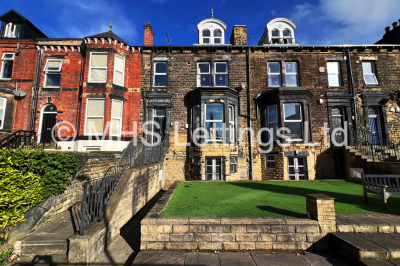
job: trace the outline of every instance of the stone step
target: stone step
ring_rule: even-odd
[[[68,244],[67,240],[72,234],[33,234],[25,237],[18,241],[20,246],[18,248],[20,255],[24,256],[37,255],[46,255],[63,254],[67,254]]]
[[[400,262],[398,261],[384,260],[368,259],[360,259],[358,265],[363,266],[393,266],[400,265]]]
[[[378,259],[382,260],[387,259],[390,257],[388,250],[365,239],[362,235],[366,235],[367,234],[349,233],[333,233],[330,238],[331,244],[331,250],[333,250],[340,256],[344,258],[353,263],[361,259]]]

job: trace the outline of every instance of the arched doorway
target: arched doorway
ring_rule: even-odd
[[[51,104],[45,106],[42,112],[41,126],[40,141],[42,143],[48,143],[53,142],[52,135],[51,135],[52,130],[56,123],[57,113],[57,109],[55,105]]]

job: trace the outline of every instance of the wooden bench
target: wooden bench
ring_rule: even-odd
[[[387,199],[392,196],[400,196],[400,175],[392,175],[370,174],[362,174],[362,181],[363,185],[364,197],[365,204],[368,204],[368,198],[367,193],[377,194],[382,196],[382,202],[384,209],[387,209]]]

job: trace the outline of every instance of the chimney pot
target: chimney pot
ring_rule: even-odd
[[[385,28],[386,33],[389,33],[391,29],[390,30],[390,26],[389,26]]]
[[[392,23],[393,27],[393,29],[397,28],[398,24],[397,20],[396,22]]]

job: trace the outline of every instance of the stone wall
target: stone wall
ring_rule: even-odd
[[[83,237],[76,235],[70,239],[68,258],[71,263],[92,263],[98,255],[105,249],[120,232],[121,228],[157,193],[161,190],[164,185],[163,179],[162,162],[155,164],[126,170],[106,210],[104,223],[94,223],[86,228]]]

